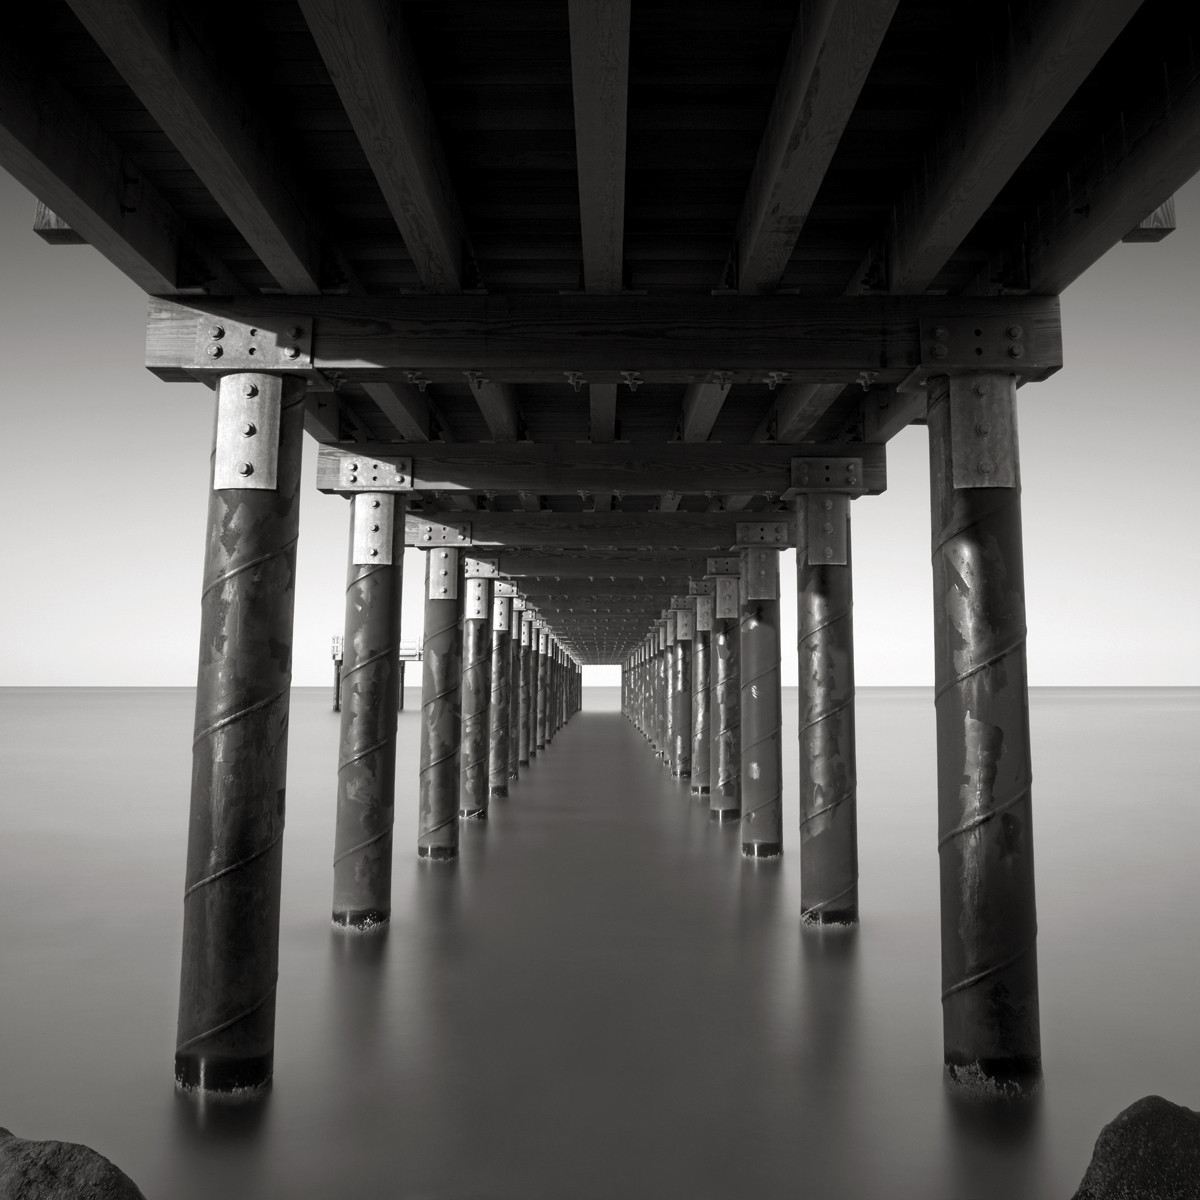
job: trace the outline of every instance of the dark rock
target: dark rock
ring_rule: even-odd
[[[57,1141],[35,1141],[17,1137],[6,1129],[0,1127],[0,1200],[145,1200],[143,1194],[127,1176],[102,1155],[83,1145]]]
[[[1091,1162],[1073,1200],[1200,1200],[1200,1114],[1156,1096],[1146,1096],[1130,1105],[1100,1131]]]

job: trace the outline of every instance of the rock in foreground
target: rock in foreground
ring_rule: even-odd
[[[1200,1200],[1200,1114],[1156,1096],[1146,1096],[1131,1104],[1099,1133],[1091,1162],[1073,1200]]]
[[[132,1180],[98,1152],[79,1144],[56,1141],[37,1141],[20,1138],[0,1127],[0,1200],[146,1200]]]

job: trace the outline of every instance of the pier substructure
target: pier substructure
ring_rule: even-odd
[[[460,631],[460,572],[457,548],[435,548],[426,552],[426,596],[424,614],[421,745],[420,749],[418,856],[434,860],[454,859],[458,851],[459,754],[461,734],[460,690],[462,657]]]
[[[487,819],[489,792],[490,753],[489,749],[492,648],[491,635],[492,580],[486,572],[494,572],[494,566],[468,556],[464,570],[462,616],[462,669],[459,815],[466,819]]]
[[[175,1078],[180,1087],[225,1091],[266,1086],[272,1076],[296,549],[305,383],[257,373],[237,373],[219,380],[204,575],[186,875]]]
[[[489,799],[502,799],[508,796],[510,755],[509,750],[511,720],[510,689],[512,596],[509,592],[511,586],[496,583],[493,603],[491,629],[492,635],[491,691],[489,709],[489,782]]]
[[[520,704],[521,682],[521,638],[520,633],[523,602],[515,593],[510,601],[509,664],[509,686],[508,779],[510,783],[519,779],[520,769]]]
[[[799,689],[799,785],[802,919],[809,924],[848,924],[858,920],[855,713],[849,501],[846,495],[811,495],[796,499]]]
[[[779,552],[775,548],[755,546],[741,549],[740,661],[741,665],[741,766],[740,781],[743,812],[741,830],[742,854],[755,859],[782,855],[782,782],[780,640],[779,617]]]
[[[404,497],[388,493],[358,493],[351,498],[351,532],[345,606],[344,656],[334,856],[333,921],[336,926],[364,929],[388,921],[390,911],[396,762],[396,736],[402,674],[399,656],[404,540]]]
[[[741,705],[739,567],[736,559],[726,559],[726,574],[709,574],[714,586],[714,602],[712,691],[710,819],[723,823],[741,820]],[[709,566],[721,566],[719,559]]]
[[[537,649],[535,669],[536,687],[535,731],[536,749],[540,752],[545,749],[547,742],[547,725],[549,694],[549,666],[548,662],[550,641],[549,630],[543,625],[537,629]]]
[[[1007,374],[981,373],[931,378],[929,422],[931,477],[940,879],[941,884],[944,1059],[949,1074],[958,1081],[1028,1089],[1041,1078],[1024,585],[1014,379]]]

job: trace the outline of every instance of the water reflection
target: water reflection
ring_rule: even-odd
[[[1004,1200],[1037,1192],[1045,1170],[1043,1159],[1043,1089],[1018,1099],[984,1098],[966,1092],[947,1079],[944,1088],[944,1115],[946,1142],[948,1147],[947,1182],[951,1194],[969,1195],[975,1200]]]

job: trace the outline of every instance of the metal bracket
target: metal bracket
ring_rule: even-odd
[[[696,598],[695,617],[696,632],[712,632],[715,613],[715,595],[698,595]]]
[[[692,610],[688,608],[678,608],[674,614],[677,641],[690,641],[694,639],[695,625],[695,616]]]
[[[515,583],[510,580],[497,580],[494,585],[494,594],[497,596],[513,598],[517,597],[517,588]]]
[[[658,647],[659,653],[667,648],[667,623],[665,619],[656,619],[657,629]]]
[[[677,629],[676,614],[674,610],[670,610],[665,619],[666,644],[668,647],[674,645],[677,639]]]
[[[954,376],[949,379],[950,426],[953,484],[954,488],[1014,488],[1016,484],[1016,439],[1015,386],[1012,376],[992,373]]]
[[[492,627],[494,631],[507,632],[511,629],[512,604],[512,597],[496,593],[493,598]]]
[[[467,620],[486,620],[490,615],[490,580],[485,577],[468,577],[465,581],[465,589],[463,616]]]
[[[736,619],[739,615],[739,575],[721,575],[715,579],[716,588],[715,595],[715,619]]]
[[[428,578],[428,599],[458,599],[458,550],[451,548],[440,548],[430,551]]]
[[[282,391],[282,379],[272,376],[236,374],[221,378],[218,393],[213,484],[214,490],[241,489],[276,490]]]
[[[533,622],[530,614],[526,612],[521,621],[520,643],[522,647],[530,646],[532,641]]]
[[[390,493],[359,493],[352,498],[352,560],[354,565],[391,565],[393,560],[392,552],[395,511],[395,495]]]
[[[774,548],[752,546],[743,550],[743,578],[746,587],[745,598],[749,600],[777,600],[779,596],[779,568],[778,551]]]
[[[464,546],[471,544],[471,527],[469,522],[454,525],[438,522],[423,522],[418,522],[417,542],[419,546],[445,545]]]
[[[711,557],[707,559],[706,570],[706,576],[720,576],[724,575],[735,576],[740,573],[740,560],[738,556],[724,556],[722,557]]]
[[[847,565],[848,549],[849,497],[843,494],[809,498],[807,505],[807,562],[809,566],[826,565]]]
[[[1037,371],[1051,364],[1027,360],[1026,329],[1010,317],[987,316],[932,319],[921,318],[919,324],[921,343],[921,364],[928,374],[941,374],[956,370]]]
[[[791,524],[787,521],[762,521],[758,522],[736,522],[736,543],[739,547],[750,545],[789,546],[791,542]]]
[[[473,556],[465,556],[463,561],[464,565],[464,577],[470,579],[480,578],[487,579],[495,579],[499,576],[498,560],[494,558]]]
[[[512,608],[515,614],[517,612],[523,613],[526,606],[526,602],[525,598],[514,594],[512,597]],[[496,584],[498,588],[502,584]]]
[[[792,460],[791,480],[793,489],[808,492],[834,491],[860,495],[865,489],[863,481],[863,465],[861,457],[829,457],[825,458],[796,458]]]
[[[682,595],[673,595],[671,598],[670,607],[673,609],[679,609],[685,607],[687,603],[687,597]]]
[[[281,315],[273,319],[274,329],[254,326],[224,317],[202,317],[197,319],[194,360],[189,369],[213,369],[223,371],[249,371],[310,370],[312,362],[312,317]]]
[[[693,596],[711,596],[714,592],[714,584],[712,580],[704,579],[691,579],[689,582],[689,594]]]
[[[386,462],[380,462],[346,453],[339,456],[339,474],[338,491],[401,491],[408,492],[413,490],[411,459],[398,459]]]

